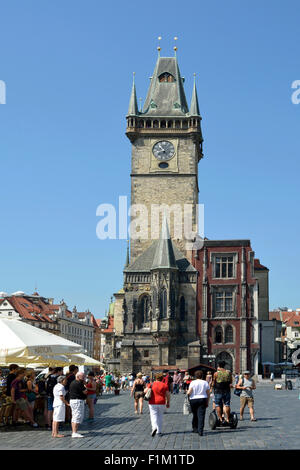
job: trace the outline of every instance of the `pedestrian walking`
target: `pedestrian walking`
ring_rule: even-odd
[[[186,395],[186,393],[192,380],[192,378],[188,372],[187,370],[185,373],[185,375],[183,379],[183,391]]]
[[[112,390],[112,386],[113,376],[109,373],[108,372],[105,376],[105,383],[106,393],[110,392],[111,394]]]
[[[71,422],[72,430],[72,438],[79,438],[84,437],[82,434],[78,433],[78,426],[82,423],[84,416],[84,409],[86,397],[88,392],[84,384],[85,376],[83,372],[77,372],[75,379],[71,382],[69,391],[70,393],[70,405],[72,412],[72,418]]]
[[[66,401],[65,397],[67,392],[65,388],[67,381],[67,377],[61,374],[57,379],[57,384],[54,386],[53,393],[54,398],[53,403],[53,410],[52,433],[52,437],[57,438],[61,438],[65,436],[59,433],[59,423],[64,422],[65,420],[66,407],[70,406],[68,402]]]
[[[192,424],[193,432],[198,432],[199,436],[203,436],[204,423],[205,419],[206,408],[208,407],[209,401],[210,391],[210,387],[207,381],[203,379],[203,374],[200,370],[195,372],[195,379],[190,383],[189,388],[187,392],[187,396],[189,397],[192,410],[193,416]]]
[[[179,393],[179,389],[181,380],[181,374],[180,376],[179,371],[175,371],[173,377],[173,394],[177,394]]]
[[[96,397],[96,383],[95,379],[94,372],[90,371],[88,374],[88,380],[86,385],[86,389],[88,390],[86,401],[89,409],[89,415],[88,420],[90,421],[94,419],[94,408]]]
[[[129,384],[130,390],[133,386],[134,380],[134,378],[133,374],[130,374],[129,379]]]
[[[248,406],[250,415],[251,421],[256,421],[254,414],[254,400],[253,391],[257,388],[254,380],[250,378],[250,371],[245,371],[242,379],[240,379],[236,387],[238,389],[242,390],[240,397],[240,420],[243,420],[243,416],[246,405]]]
[[[137,377],[133,384],[133,386],[131,392],[131,397],[134,396],[134,400],[135,414],[138,414],[138,407],[139,409],[139,413],[142,414],[143,412],[144,392],[145,387],[146,385],[143,379],[143,375],[141,372],[137,374]]]
[[[170,394],[168,385],[162,382],[164,376],[161,372],[155,375],[155,381],[147,386],[147,388],[151,387],[152,391],[150,400],[149,401],[149,407],[151,423],[152,427],[152,432],[151,434],[153,438],[156,434],[160,436],[162,435],[163,416],[165,407],[168,408],[170,407]]]

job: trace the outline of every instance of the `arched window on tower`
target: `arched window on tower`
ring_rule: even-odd
[[[215,343],[222,343],[223,341],[223,335],[222,328],[221,326],[217,326],[215,329]]]
[[[166,289],[164,289],[161,291],[160,300],[160,317],[164,319],[167,318],[167,293]]]
[[[180,321],[184,321],[185,319],[185,300],[184,296],[181,296],[180,300],[179,315]]]
[[[171,74],[167,72],[163,73],[158,77],[160,83],[161,82],[174,82],[175,80],[174,76]]]
[[[228,325],[227,324],[225,331],[225,343],[233,343],[233,330],[232,326]]]
[[[143,295],[140,300],[139,311],[140,327],[142,327],[149,322],[149,315],[150,303],[150,299],[149,295]]]

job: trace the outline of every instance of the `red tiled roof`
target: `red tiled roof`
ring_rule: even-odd
[[[48,315],[53,312],[49,309],[49,305],[44,302],[42,298],[37,298],[33,303],[30,298],[26,297],[18,296],[11,296],[4,299],[8,301],[12,306],[17,313],[24,319],[33,320],[44,321],[52,323],[53,321]]]
[[[269,270],[268,268],[261,264],[259,259],[254,259],[254,268],[256,269],[265,270]]]
[[[285,311],[271,311],[273,312],[269,312],[269,320],[271,320],[275,319],[281,321],[282,321],[288,326],[299,326],[300,328],[300,312],[292,311],[291,312]],[[295,324],[297,325],[292,324],[296,321],[299,321],[299,325]]]
[[[101,332],[104,333],[113,333],[114,329],[114,317],[112,316],[108,316],[108,324],[106,329],[102,329]]]

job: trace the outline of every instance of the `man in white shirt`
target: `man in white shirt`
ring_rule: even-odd
[[[210,388],[207,381],[202,379],[203,375],[202,371],[195,371],[195,379],[190,384],[187,393],[191,405],[193,416],[192,424],[193,432],[198,432],[199,436],[203,436],[203,431],[205,418],[206,408],[208,407],[210,392]]]

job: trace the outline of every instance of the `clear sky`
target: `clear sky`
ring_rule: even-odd
[[[30,0],[5,2],[0,0],[0,79],[6,83],[6,104],[0,104],[1,214],[1,253],[0,290],[10,293],[21,290],[32,294],[36,286],[41,295],[53,297],[57,303],[63,298],[71,309],[75,304],[79,311],[90,309],[98,319],[103,317],[111,295],[122,287],[126,240],[99,240],[96,236],[96,207],[104,202],[117,205],[119,195],[130,195],[130,143],[125,135],[125,121],[132,83],[132,72],[136,72],[137,95],[144,100],[157,57],[158,36],[162,36],[161,56],[172,56],[175,36],[177,36],[179,69],[185,78],[185,89],[188,102],[191,98],[194,71],[197,83],[204,141],[204,158],[199,165],[200,203],[205,204],[205,235],[210,239],[250,239],[257,258],[270,269],[270,309],[280,306],[300,307],[299,275],[300,271],[299,164],[300,106],[291,102],[293,81],[300,79],[299,57],[300,1],[259,0],[243,1],[236,0],[151,2],[129,1]]]

